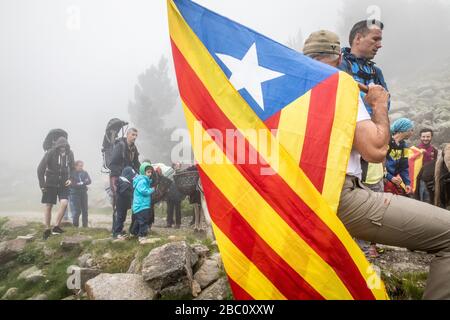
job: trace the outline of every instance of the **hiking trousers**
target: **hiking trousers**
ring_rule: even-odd
[[[409,198],[386,193],[376,193],[365,187],[358,178],[347,176],[342,192],[338,212],[338,216],[353,237],[372,242],[422,251],[435,255],[432,261],[423,298],[434,300],[443,299],[450,300],[450,211],[422,202]]]
[[[88,197],[87,190],[78,190],[70,193],[70,207],[72,215],[73,223],[74,227],[79,227],[80,214],[82,217],[82,224],[83,228],[88,228]]]

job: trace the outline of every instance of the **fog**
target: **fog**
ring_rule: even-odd
[[[53,128],[62,128],[68,131],[70,143],[77,159],[85,160],[87,170],[95,177],[101,170],[101,144],[106,123],[110,118],[118,117],[129,121],[128,105],[134,98],[134,91],[140,75],[157,63],[163,55],[169,58],[171,64],[166,6],[166,0],[38,0],[1,0],[0,5],[0,82],[1,154],[0,163],[10,175],[28,181],[27,188],[37,191],[36,166],[43,155],[42,142],[47,132]],[[414,38],[415,44],[427,44],[413,58],[431,60],[435,57],[441,58],[450,51],[448,38],[439,37],[449,33],[450,15],[441,6],[449,7],[450,1],[434,1],[416,0],[392,1],[312,0],[308,1],[280,0],[243,1],[239,0],[198,0],[200,4],[229,17],[283,43],[299,34],[305,38],[310,32],[323,28],[338,31],[346,40],[349,27],[354,21],[368,17],[367,5],[379,2],[382,16],[387,16],[386,38],[389,43],[400,42],[394,36],[404,34],[405,26],[395,22],[404,11],[409,20],[420,13],[420,19],[414,21],[418,30],[435,30],[436,34],[421,32],[414,34],[405,33],[408,46]],[[386,73],[394,78],[396,62],[392,58],[400,59],[409,49],[400,43],[397,47],[405,50],[383,49],[377,59],[388,68]],[[182,119],[181,108],[177,108],[167,119],[167,125],[180,126]],[[432,50],[435,43],[438,50]],[[170,76],[175,81],[172,70]],[[7,181],[2,188],[7,188]]]

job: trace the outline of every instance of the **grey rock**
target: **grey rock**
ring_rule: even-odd
[[[36,266],[32,266],[21,273],[18,277],[19,280],[25,280],[28,282],[35,283],[45,278],[44,274],[43,274],[42,270],[38,269]]]
[[[196,280],[193,280],[192,283],[192,296],[195,297],[193,298],[198,297],[198,296],[202,290],[201,289],[200,285],[199,284]]]
[[[160,295],[161,295],[161,299],[166,300],[181,300],[192,299],[192,281],[186,277],[183,277],[176,283],[161,290]]]
[[[228,282],[226,278],[221,278],[218,280],[210,286],[200,293],[200,295],[194,300],[226,300],[231,294],[231,290],[229,286]]]
[[[142,271],[142,275],[152,288],[158,291],[162,289],[176,284],[181,279],[186,278],[190,281],[192,281],[192,267],[197,262],[198,257],[185,241],[181,242],[170,243],[152,250],[147,257],[143,260]]]
[[[103,258],[107,260],[109,260],[113,259],[113,255],[109,252],[108,252],[104,254],[103,253],[102,258]]]
[[[141,274],[142,267],[142,263],[136,258],[130,263],[129,269],[128,269],[127,273],[132,274]]]
[[[12,299],[13,298],[17,295],[18,292],[18,288],[16,288],[12,287],[14,288],[9,288],[6,293],[5,293],[1,299],[4,300]]]
[[[35,234],[27,234],[29,235],[22,236],[18,236],[17,239],[21,239],[27,241],[25,242],[30,242],[34,240],[35,236]]]
[[[85,286],[88,297],[92,300],[153,300],[156,295],[155,291],[150,288],[144,280],[142,276],[133,274],[100,274],[100,275],[88,281]]]
[[[204,245],[200,244],[196,244],[192,246],[192,250],[200,257],[206,257],[209,253],[210,251],[208,247]]]
[[[25,248],[27,241],[23,239],[16,239],[14,240],[6,241],[0,243],[0,265],[8,262],[15,259]]]
[[[80,235],[76,235],[78,236],[68,236],[64,237],[60,244],[63,249],[70,250],[76,248],[81,248],[83,243],[83,242],[88,241],[92,239],[91,237]]]
[[[84,254],[78,258],[78,265],[82,268],[91,267],[87,265],[87,261],[92,258],[92,255],[88,253],[86,254]]]
[[[205,288],[213,282],[219,279],[221,270],[220,267],[220,263],[216,260],[218,259],[206,259],[204,263],[201,265],[200,269],[196,272],[194,276],[194,281],[195,279],[203,290]]]

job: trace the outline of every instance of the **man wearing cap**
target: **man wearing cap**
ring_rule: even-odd
[[[373,192],[361,182],[361,165],[359,159],[362,157],[369,161],[380,164],[386,156],[390,137],[389,119],[387,114],[389,95],[381,85],[370,85],[364,102],[371,107],[372,113],[370,118],[362,100],[360,101],[353,148],[348,166],[346,180],[342,190],[338,212],[338,216],[353,237],[373,242],[427,252],[435,255],[431,265],[424,295],[424,299],[450,299],[450,216],[447,211],[412,199],[391,194]],[[319,31],[312,34],[305,42],[304,54],[317,60],[335,67],[340,64],[341,54],[336,48],[341,46],[337,35],[329,31]]]

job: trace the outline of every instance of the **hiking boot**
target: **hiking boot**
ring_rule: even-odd
[[[64,233],[64,229],[63,231],[59,226],[55,226],[52,230],[53,231],[51,231],[53,235],[58,235]]]
[[[43,234],[43,240],[47,240],[51,235],[52,234],[51,229],[46,229]]]

